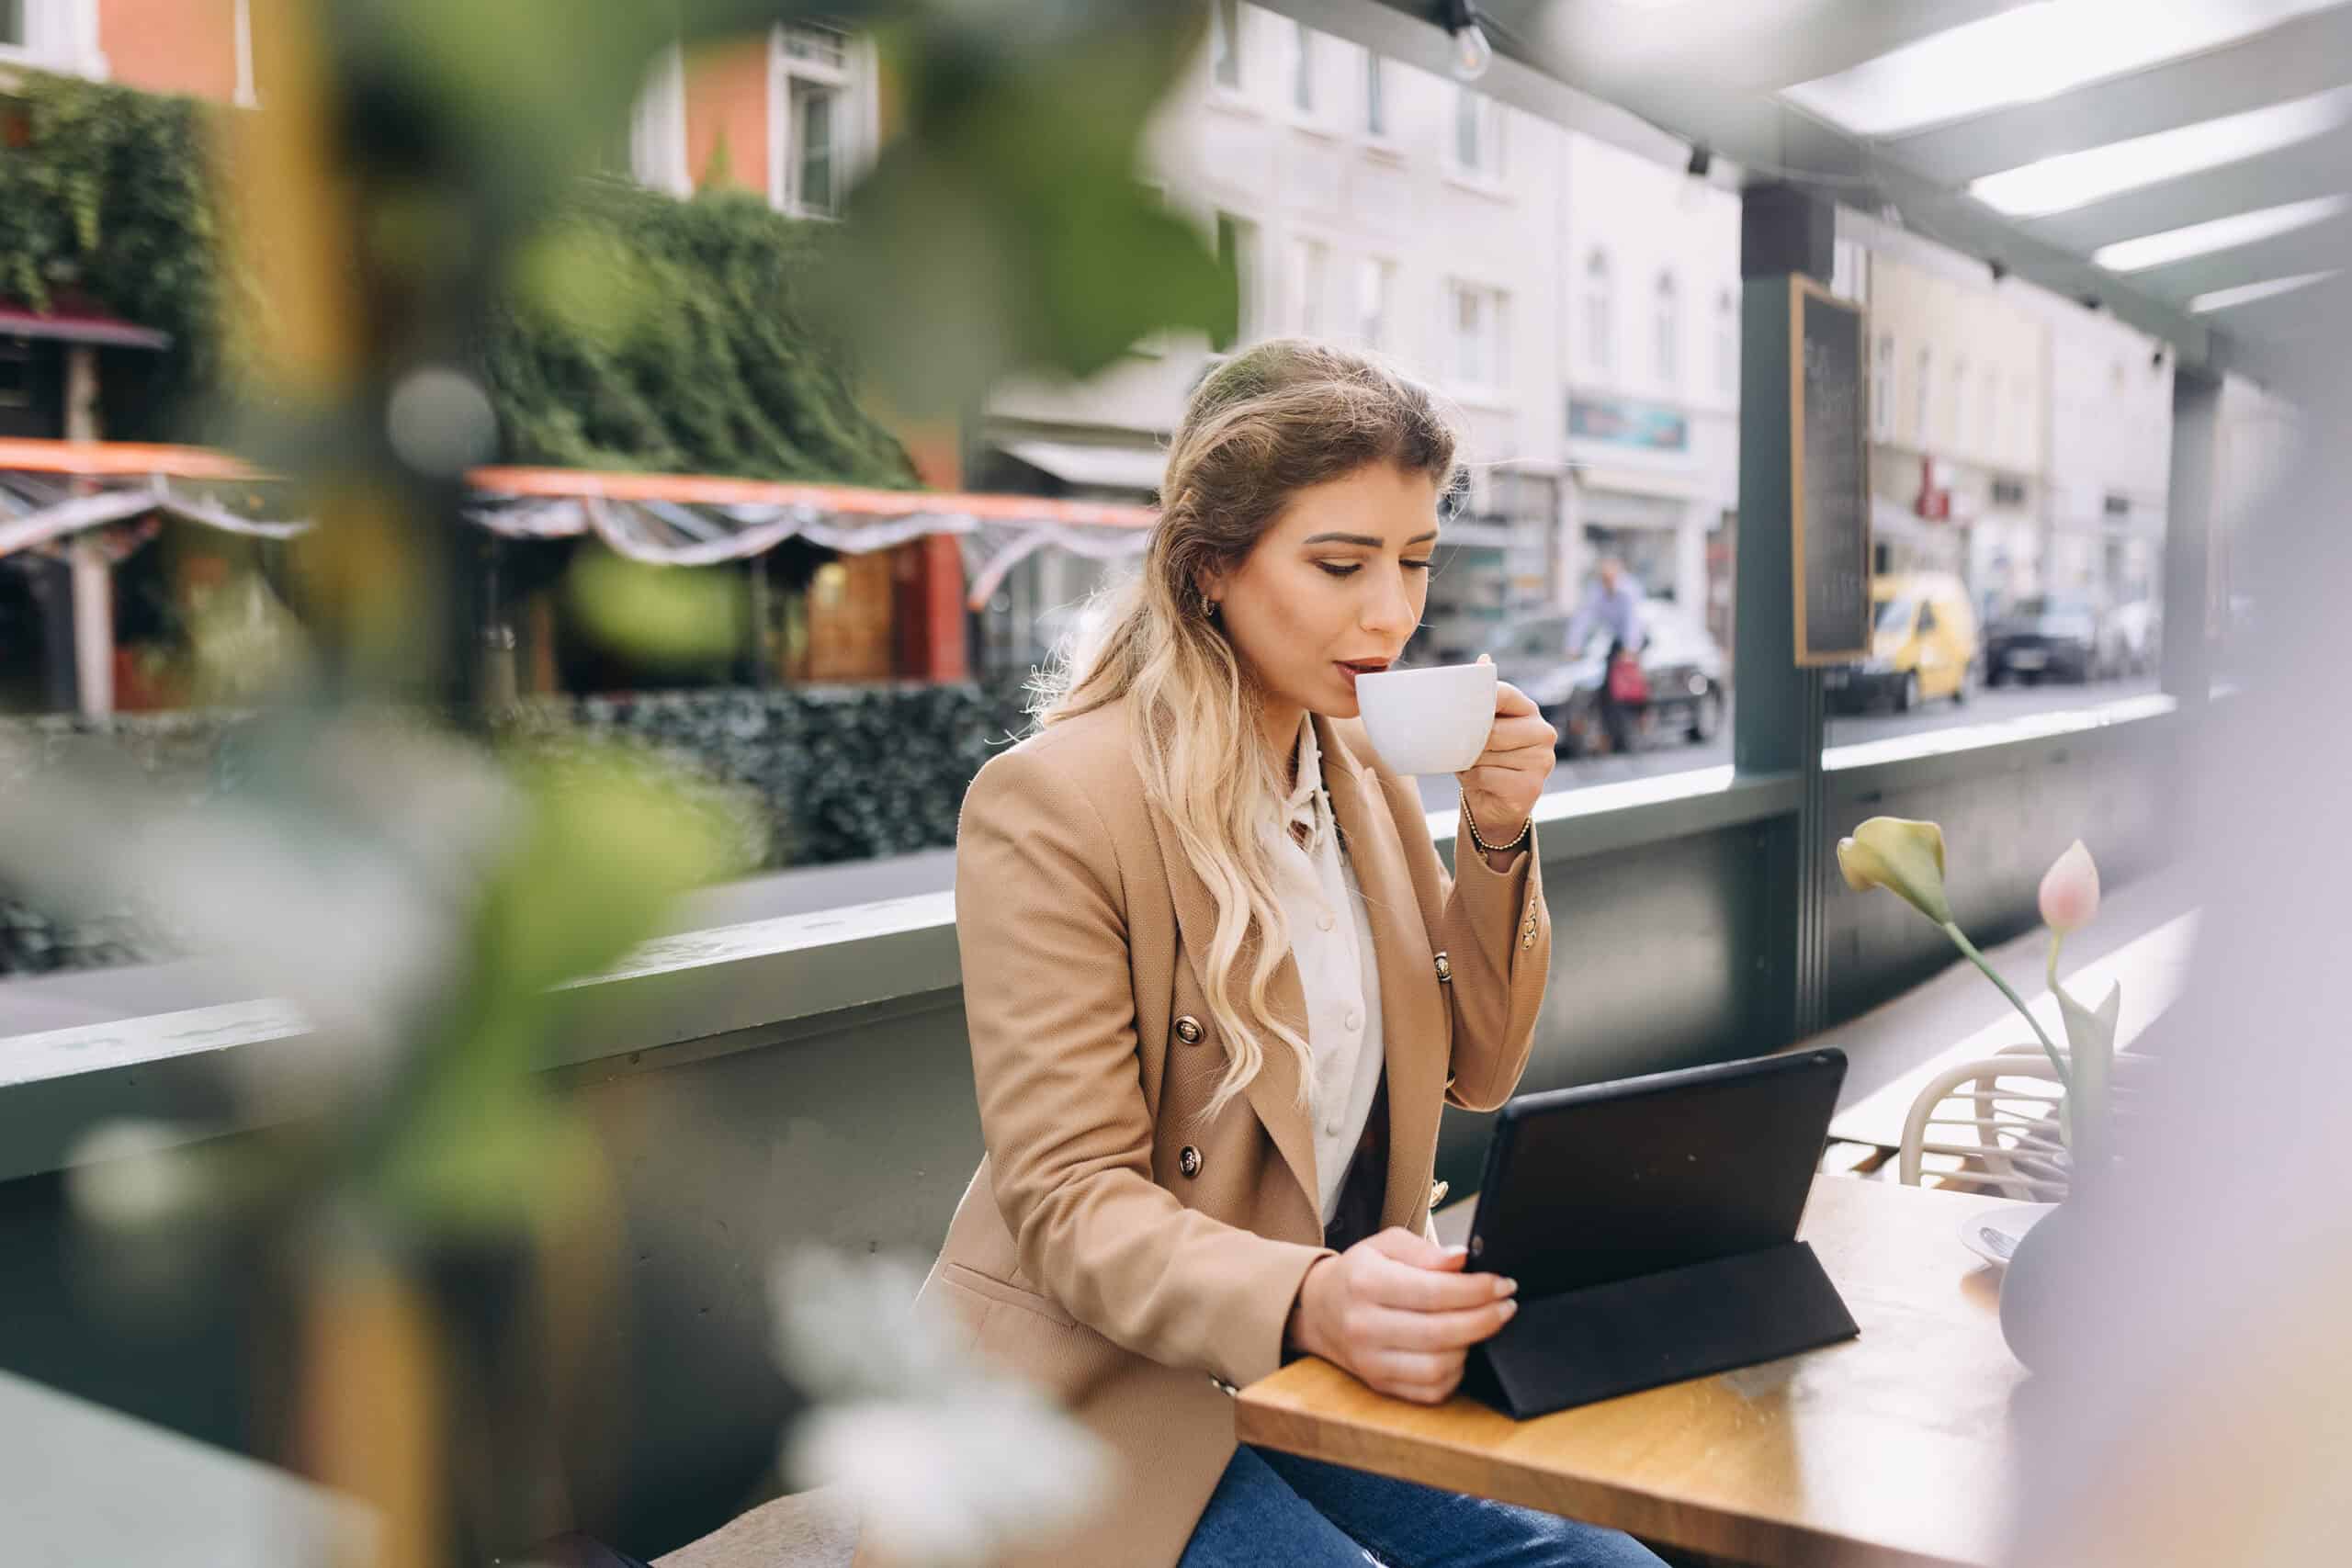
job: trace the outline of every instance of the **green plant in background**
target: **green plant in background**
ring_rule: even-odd
[[[235,1178],[185,1184],[204,1201],[244,1201],[266,1218],[289,1290],[299,1463],[379,1509],[381,1568],[482,1562],[562,1524],[548,1458],[569,1426],[563,1356],[604,1331],[616,1276],[612,1204],[597,1141],[542,1073],[581,994],[569,987],[655,930],[666,900],[733,863],[723,818],[634,761],[589,747],[566,759],[492,747],[470,669],[486,608],[463,475],[501,450],[903,483],[903,459],[846,396],[855,364],[900,414],[960,413],[1015,368],[1088,374],[1159,329],[1229,334],[1237,312],[1231,274],[1134,178],[1143,123],[1200,38],[1201,8],[1155,0],[831,0],[823,6],[735,0],[598,7],[587,26],[577,0],[252,0],[265,110],[227,115],[46,83],[27,89],[25,159],[0,159],[0,286],[40,304],[55,283],[176,333],[248,457],[300,486],[318,527],[297,561],[314,649],[239,749],[239,786],[183,813],[78,772],[16,789],[0,813],[0,861],[54,892],[123,889],[174,907],[227,960],[302,1005],[316,1042],[246,1089],[282,1120]],[[878,25],[898,90],[895,134],[837,235],[770,241],[776,221],[731,197],[676,208],[609,188],[571,196],[626,117],[650,59],[671,42],[750,31],[819,10],[831,24]],[[1046,1526],[1070,1498],[1040,1492],[1008,1524]],[[219,194],[208,199],[196,149],[209,139],[225,148]],[[839,321],[843,352],[790,322]],[[199,1133],[142,1132],[141,1149]]]
[[[2109,1091],[2121,988],[2117,985],[2096,1010],[2085,1008],[2065,990],[2056,972],[2063,940],[2095,916],[2100,897],[2097,868],[2085,846],[2078,840],[2047,872],[2040,890],[2040,909],[2052,932],[2046,972],[2072,1049],[2062,1053],[2029,1006],[1955,922],[1945,888],[1945,845],[1937,823],[1883,817],[1867,819],[1836,847],[1842,875],[1854,891],[1885,888],[1927,916],[1993,984],[2028,1022],[2065,1090],[2060,1122],[2078,1179],[2096,1179],[2109,1156]]]

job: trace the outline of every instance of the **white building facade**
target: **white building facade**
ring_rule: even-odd
[[[2049,505],[2041,580],[2048,591],[2107,605],[2161,601],[2171,456],[2173,361],[2154,339],[2104,314],[2045,294],[2051,348]]]
[[[1554,286],[1562,300],[1558,351],[1566,373],[1552,434],[1571,468],[1558,576],[1575,591],[1603,554],[1620,558],[1650,594],[1683,604],[1728,648],[1736,502],[1740,331],[1739,199],[1692,176],[1581,135],[1569,135]]]
[[[1867,234],[1871,513],[1877,571],[1940,570],[1959,574],[1982,614],[2041,589],[2050,449],[2051,331],[2039,314],[2008,297],[2014,282],[1996,284],[1984,265],[1893,231]]]
[[[1461,85],[1248,5],[1216,4],[1210,43],[1151,128],[1148,176],[1234,261],[1241,283],[1241,343],[1295,333],[1383,353],[1442,392],[1461,421],[1472,485],[1465,516],[1449,529],[1449,560],[1433,587],[1429,636],[1434,649],[1476,653],[1515,615],[1565,597],[1557,542],[1563,502],[1556,269],[1566,133]],[[1137,496],[1157,487],[1162,450],[1191,388],[1215,355],[1205,341],[1178,339],[1144,344],[1123,364],[1081,384],[1027,382],[1000,387],[988,406],[988,444],[1032,473],[993,466],[983,476],[992,485],[1038,478],[1070,493]],[[1009,583],[989,616],[990,637],[1083,592],[1091,574],[1084,562],[1040,560],[1034,584]]]

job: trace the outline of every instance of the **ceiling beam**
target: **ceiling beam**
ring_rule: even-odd
[[[2184,304],[2198,295],[2233,287],[2335,268],[2342,265],[2352,250],[2352,217],[2340,215],[2301,230],[2130,274],[2137,284]]]
[[[1931,179],[1952,185],[2023,164],[2267,106],[2343,85],[2352,74],[2352,5],[2302,17],[2235,43],[2097,83],[2039,102],[2010,107],[1917,132],[1882,140],[1886,153]]]
[[[2232,215],[2344,191],[2352,164],[2352,126],[2270,154],[2126,192],[2103,201],[2022,223],[2022,227],[2056,245],[2086,254],[2102,245]]]

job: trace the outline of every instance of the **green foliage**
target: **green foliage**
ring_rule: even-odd
[[[508,462],[898,486],[913,483],[911,466],[894,438],[858,405],[848,352],[810,303],[808,281],[833,239],[829,226],[785,218],[744,193],[714,191],[683,203],[619,180],[577,183],[551,235],[528,251],[493,311],[481,352]],[[250,288],[220,249],[222,225],[206,150],[228,111],[189,100],[28,72],[0,109],[14,118],[0,162],[0,296],[42,309],[71,299],[173,334],[153,427],[111,433],[124,438],[220,439],[239,376],[221,324],[223,291]]]
[[[173,335],[160,391],[164,405],[193,405],[226,378],[220,321],[220,225],[209,186],[207,149],[216,111],[191,100],[28,72],[0,99],[0,298],[46,310],[62,299],[82,301]]]

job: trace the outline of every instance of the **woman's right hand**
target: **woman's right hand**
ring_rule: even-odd
[[[1496,1334],[1516,1311],[1516,1282],[1486,1273],[1464,1273],[1466,1248],[1443,1248],[1402,1227],[1391,1227],[1310,1267],[1292,1312],[1288,1339],[1295,1348],[1338,1364],[1377,1392],[1417,1403],[1435,1404],[1450,1397],[1463,1377],[1466,1348]]]

